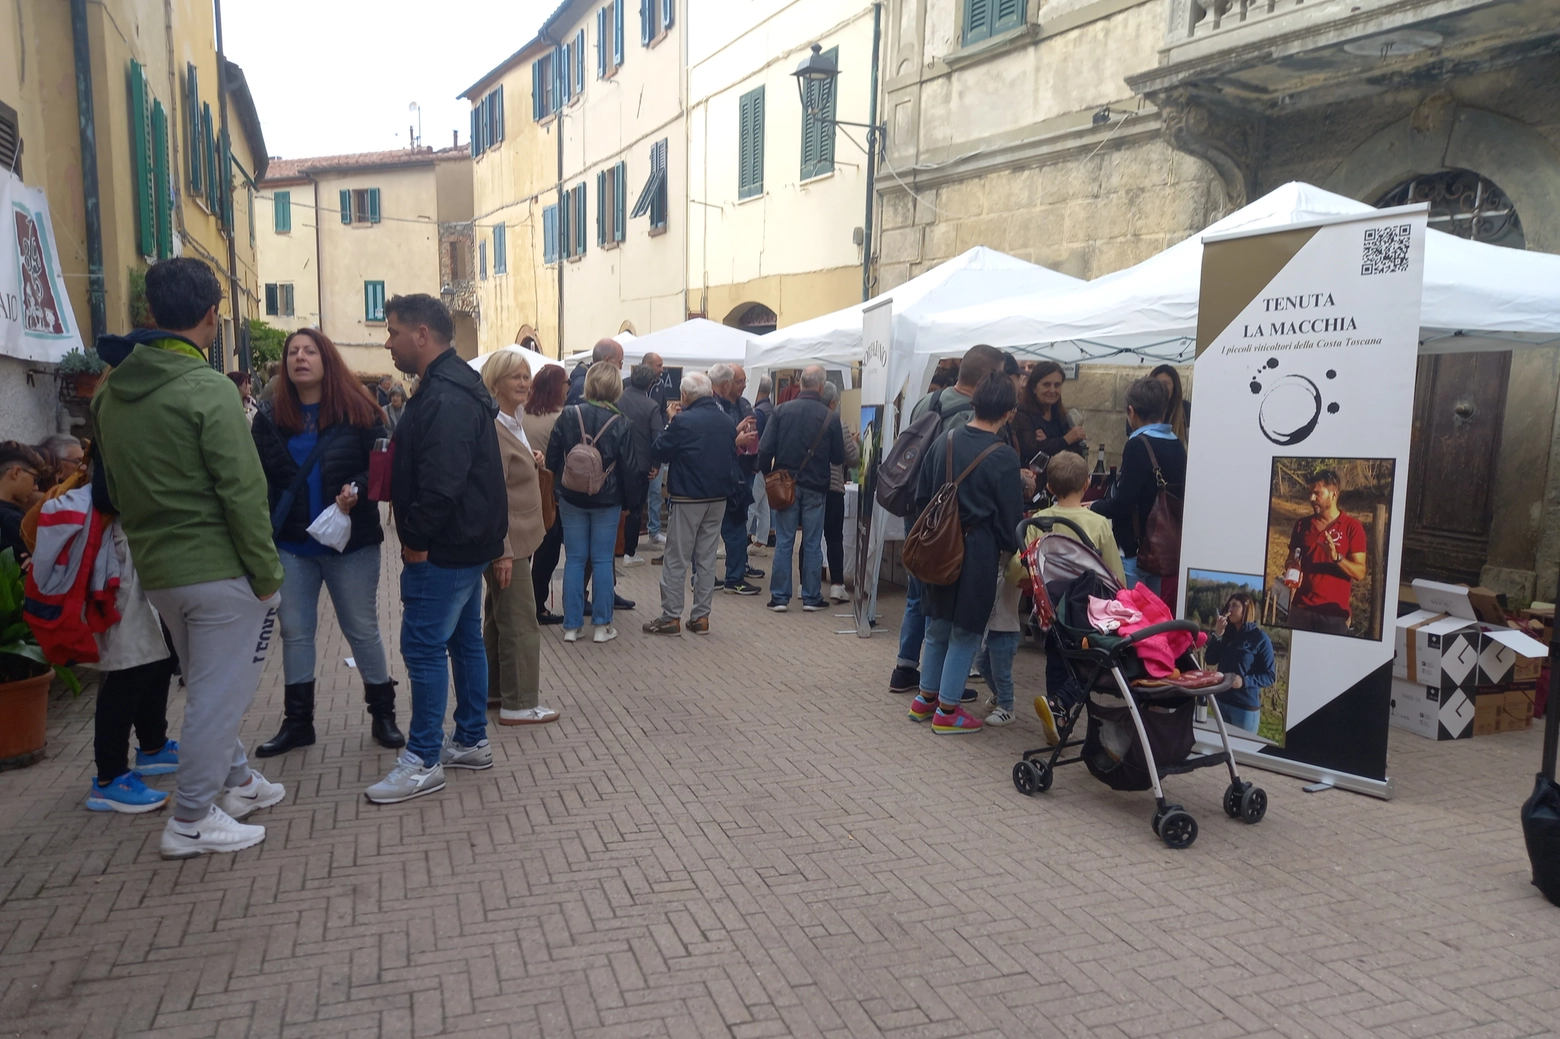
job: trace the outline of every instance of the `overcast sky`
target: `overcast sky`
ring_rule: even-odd
[[[462,145],[469,143],[469,105],[455,96],[529,40],[558,0],[268,0],[228,0],[223,6],[226,55],[243,68],[256,103],[270,155],[291,158],[407,147],[409,126],[418,120],[407,108],[415,100],[421,107],[423,144],[447,148],[458,128]]]

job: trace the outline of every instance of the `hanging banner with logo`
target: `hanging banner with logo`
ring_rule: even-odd
[[[1180,615],[1214,629],[1218,647],[1208,657],[1243,658],[1250,677],[1219,699],[1242,761],[1389,797],[1386,763],[1397,595],[1417,358],[1426,208],[1418,205],[1296,225],[1281,230],[1205,237],[1194,379],[1197,407],[1191,434],[1183,527]]]
[[[64,285],[44,191],[26,186],[14,174],[0,171],[0,354],[31,361],[58,363],[68,350],[83,346]]]
[[[862,379],[859,433],[861,452],[857,481],[857,493],[855,551],[852,570],[855,587],[853,603],[857,635],[863,638],[870,637],[875,610],[886,513],[875,502],[876,468],[882,456],[884,422],[887,405],[888,363],[892,332],[892,299],[886,299],[863,311],[863,344]]]

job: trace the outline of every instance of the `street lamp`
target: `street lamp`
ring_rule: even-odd
[[[886,125],[876,123],[880,35],[881,3],[873,3],[873,35],[869,123],[858,123],[824,117],[820,103],[825,95],[825,85],[832,89],[839,75],[839,69],[834,59],[822,53],[821,44],[813,43],[808,54],[792,74],[797,83],[799,100],[806,120],[816,120],[833,128],[848,126],[866,129],[866,168],[867,190],[863,230],[862,297],[864,302],[871,297],[871,263],[876,161],[886,133]],[[812,93],[814,101],[809,103],[809,86],[818,87]]]

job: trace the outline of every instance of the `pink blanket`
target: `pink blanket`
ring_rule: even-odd
[[[1135,624],[1141,627],[1143,620],[1142,614],[1130,606],[1115,599],[1105,600],[1090,595],[1088,602],[1088,618],[1092,628],[1103,633],[1115,633],[1125,624]]]
[[[1176,660],[1194,645],[1201,645],[1207,638],[1201,634],[1194,637],[1190,632],[1172,631],[1156,635],[1135,644],[1135,651],[1150,675],[1162,678],[1176,672]],[[1147,627],[1175,619],[1168,607],[1147,585],[1139,584],[1133,588],[1123,589],[1117,594],[1116,601],[1141,615],[1139,622],[1123,622],[1116,633],[1125,636]]]

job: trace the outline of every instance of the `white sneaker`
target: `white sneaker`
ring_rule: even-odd
[[[595,626],[592,641],[595,643],[604,643],[612,640],[618,637],[618,633],[615,628],[610,625]]]
[[[998,706],[989,713],[984,720],[984,725],[988,727],[998,727],[1010,725],[1017,719],[1013,711]]]
[[[667,537],[663,534],[656,534],[651,536],[650,540],[655,544],[663,546],[667,543]]]
[[[445,787],[444,771],[441,765],[424,766],[420,758],[408,750],[403,750],[395,765],[385,779],[367,788],[365,795],[368,801],[379,804],[390,804],[402,802],[441,790]]]
[[[441,752],[441,765],[446,768],[454,768],[474,770],[484,770],[492,767],[494,762],[490,742],[485,738],[470,747],[456,743],[450,735],[446,734]]]
[[[635,556],[627,556],[623,559],[621,564],[624,569],[646,565],[646,561],[643,557]]]
[[[835,603],[844,603],[850,601],[849,595],[844,585],[840,584],[831,585],[830,592],[830,599]]]
[[[274,806],[284,800],[287,791],[282,784],[270,782],[261,774],[251,768],[249,781],[243,785],[225,788],[217,803],[227,815],[235,820],[242,820],[254,811]]]
[[[575,629],[564,629],[563,634],[563,641],[567,643],[572,643],[578,640],[582,630],[577,628]]]
[[[514,725],[541,724],[556,721],[560,715],[558,710],[545,706],[540,705],[534,708],[519,710],[513,710],[501,709],[499,719],[500,725]]]
[[[265,839],[266,831],[263,826],[238,823],[214,803],[205,818],[195,823],[184,823],[175,818],[168,820],[161,838],[160,853],[163,859],[186,859],[205,854],[237,852],[257,845]]]

